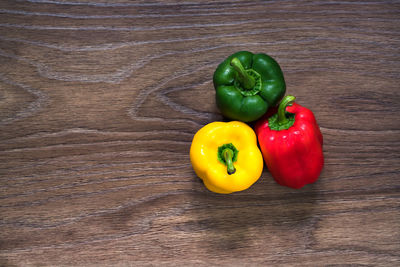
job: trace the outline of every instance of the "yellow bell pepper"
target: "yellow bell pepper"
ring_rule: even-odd
[[[213,122],[200,129],[194,136],[190,150],[190,157],[193,168],[198,177],[202,179],[205,186],[211,191],[218,193],[226,194],[247,189],[259,179],[262,173],[263,167],[263,159],[260,150],[258,149],[256,136],[253,130],[247,124],[237,121],[225,122]]]

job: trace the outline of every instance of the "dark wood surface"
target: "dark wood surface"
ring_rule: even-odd
[[[306,266],[343,265],[400,266],[400,72],[399,50],[400,1],[235,1],[169,1],[41,0],[21,1],[1,0],[0,8],[0,266],[4,266],[197,265],[269,266],[274,265]],[[191,168],[189,150],[193,134],[207,123],[223,119],[215,106],[212,75],[219,62],[232,53],[240,50],[268,53],[280,63],[285,75],[288,93],[297,96],[298,102],[314,111],[324,136],[325,167],[319,181],[298,191],[278,186],[265,168],[260,180],[248,190],[230,195],[217,195],[206,190]]]

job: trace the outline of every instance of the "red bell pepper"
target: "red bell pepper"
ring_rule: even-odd
[[[324,164],[324,160],[322,147],[323,143],[323,138],[320,130],[312,111],[295,103],[294,104],[295,96],[286,96],[281,102],[278,108],[278,112],[272,116],[260,119],[255,125],[255,129],[263,156],[270,172],[276,181],[281,185],[293,188],[300,188],[317,180],[322,170]]]

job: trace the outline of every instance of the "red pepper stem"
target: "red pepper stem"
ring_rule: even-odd
[[[278,109],[278,116],[277,121],[279,125],[282,125],[288,123],[288,119],[286,116],[286,107],[291,105],[295,100],[296,99],[294,96],[288,95],[284,97],[280,103]]]
[[[233,58],[230,63],[230,64],[236,71],[239,77],[239,80],[244,89],[248,90],[252,89],[255,85],[255,79],[247,73],[242,64],[238,58]]]
[[[229,175],[234,174],[236,170],[233,164],[233,160],[232,162],[233,157],[233,153],[232,149],[228,148],[227,148],[223,150],[222,154],[224,158],[227,167],[227,171]]]

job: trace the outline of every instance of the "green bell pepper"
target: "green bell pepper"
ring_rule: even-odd
[[[233,120],[239,120],[245,122],[250,122],[258,119],[266,113],[269,107],[276,106],[285,94],[286,87],[282,71],[278,63],[271,57],[265,54],[256,54],[246,51],[241,51],[231,55],[218,66],[213,77],[213,81],[216,92],[216,102],[219,109],[224,116]]]

